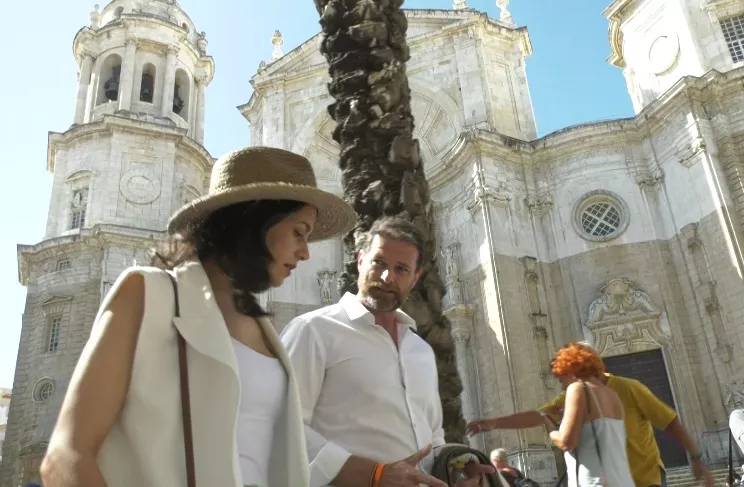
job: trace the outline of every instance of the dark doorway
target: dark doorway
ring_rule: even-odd
[[[603,358],[608,372],[614,375],[635,379],[647,386],[654,394],[671,407],[676,409],[668,376],[662,352],[661,350],[648,351]],[[664,464],[667,469],[688,465],[688,460],[685,451],[672,436],[655,428],[654,432]]]

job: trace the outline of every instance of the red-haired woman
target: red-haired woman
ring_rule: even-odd
[[[627,457],[623,406],[618,395],[602,382],[605,368],[601,359],[593,349],[585,345],[575,343],[558,350],[551,363],[552,372],[561,383],[566,392],[564,415],[559,428],[549,433],[553,443],[564,451],[567,470],[569,487],[587,486],[624,487],[634,485]]]

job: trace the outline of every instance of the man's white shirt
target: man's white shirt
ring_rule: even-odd
[[[310,460],[311,487],[327,486],[352,454],[384,463],[400,460],[431,444],[435,448],[445,444],[436,364],[433,349],[410,329],[415,329],[415,321],[401,310],[397,311],[398,333],[398,348],[385,329],[375,323],[374,317],[352,294],[346,293],[338,303],[306,314],[291,321],[284,330],[281,337],[291,359],[298,382]],[[434,457],[430,455],[421,465],[426,471]]]

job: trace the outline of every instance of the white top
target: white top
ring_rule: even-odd
[[[597,419],[585,421],[580,432],[579,443],[575,450],[564,454],[568,476],[568,486],[573,487],[622,487],[635,485],[632,476],[627,456],[626,443],[626,433],[624,420],[604,417],[598,400],[591,387],[587,387],[589,395],[594,402],[599,415]],[[579,466],[577,483],[576,454],[577,450]],[[602,459],[598,456],[597,441],[599,445],[599,451]],[[596,432],[596,439],[592,428],[592,424]]]
[[[297,378],[310,460],[310,484],[314,487],[325,486],[335,477],[351,454],[382,462],[391,462],[405,458],[431,443],[435,448],[444,445],[441,402],[438,390],[437,368],[433,351],[428,344],[411,330],[416,325],[413,319],[401,311],[397,311],[399,345],[397,349],[389,334],[375,322],[373,315],[351,294],[346,293],[338,303],[300,316],[289,323],[281,336],[291,360]],[[433,457],[431,453],[419,466],[428,472]]]
[[[287,382],[286,374],[279,360],[263,355],[237,340],[232,339],[237,361],[241,386],[241,393],[237,429],[237,439],[240,468],[244,485],[263,487],[269,487],[268,478],[269,464],[275,425],[285,405]]]
[[[732,434],[738,446],[742,453],[744,453],[744,409],[734,409],[730,415],[729,420],[729,426]]]

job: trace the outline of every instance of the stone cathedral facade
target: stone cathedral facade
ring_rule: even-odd
[[[499,20],[467,8],[466,1],[457,0],[452,10],[409,10],[410,81],[413,108],[435,212],[446,294],[442,305],[453,326],[465,418],[502,415],[543,404],[560,390],[548,371],[553,350],[570,341],[589,340],[602,354],[611,372],[639,379],[675,408],[702,445],[706,462],[719,464],[726,457],[727,413],[744,402],[744,133],[744,4],[736,0],[616,0],[603,12],[609,23],[609,60],[625,78],[636,116],[568,127],[538,139],[525,68],[532,49],[526,27],[517,27],[502,0]],[[54,179],[45,237],[39,244],[18,246],[19,277],[28,292],[0,475],[0,487],[13,487],[34,479],[70,377],[103,294],[125,266],[145,261],[145,250],[162,235],[169,215],[181,204],[204,192],[213,159],[203,146],[205,90],[215,72],[207,42],[175,0],[115,0],[92,16],[75,37],[74,52],[81,71],[73,124],[66,132],[50,133],[47,166]],[[302,153],[312,161],[322,188],[341,193],[333,124],[327,113],[326,64],[319,52],[319,34],[283,56],[277,32],[275,57],[258,67],[249,101],[238,108],[252,128],[250,143],[280,147]],[[296,315],[335,301],[344,252],[340,241],[313,244],[311,260],[298,268],[284,286],[261,296],[279,329]],[[556,478],[554,455],[542,430],[493,432],[472,439],[478,448],[507,447],[526,473],[540,482]],[[686,454],[660,433],[661,452],[668,467],[687,466]]]

